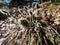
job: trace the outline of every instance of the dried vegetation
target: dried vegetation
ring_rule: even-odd
[[[53,4],[49,3],[50,4],[45,4],[33,3],[31,8],[28,4],[28,6],[19,7],[21,6],[15,7],[11,7],[13,8],[9,9],[10,11],[10,15],[12,15],[5,20],[4,21],[0,21],[0,28],[1,26],[0,30],[1,34],[0,36],[4,36],[0,38],[0,44],[3,45],[60,45],[60,5],[57,5],[57,6]],[[5,34],[7,35],[4,35]]]

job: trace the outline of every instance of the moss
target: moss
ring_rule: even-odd
[[[30,26],[29,25],[29,23],[25,20],[21,20],[21,24],[26,27]]]
[[[52,3],[56,4],[60,2],[60,0],[51,0],[52,2]]]

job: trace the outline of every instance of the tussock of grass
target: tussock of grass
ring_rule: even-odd
[[[58,9],[59,10],[59,8],[55,8],[56,6],[52,4],[50,4],[49,6],[46,5],[46,7],[44,7],[44,4],[42,8],[43,8],[42,11],[43,13],[39,13],[40,15],[38,15],[38,17],[35,17],[33,14],[30,17],[29,14],[28,15],[23,15],[23,11],[25,11],[25,10],[23,10],[23,8],[22,8],[22,13],[20,13],[18,15],[17,18],[14,18],[16,22],[15,23],[17,24],[16,29],[13,29],[13,31],[11,32],[11,34],[9,34],[6,38],[6,40],[3,43],[2,45],[60,45],[60,34],[59,34],[60,32],[58,31],[59,24],[56,24],[55,21],[56,21],[56,18],[55,18],[56,16],[54,14],[57,12],[56,9]],[[21,27],[18,24],[19,21],[17,21],[17,20],[21,19],[20,22],[21,22],[22,26],[26,26],[21,29]],[[26,18],[26,20],[21,19],[23,17],[23,18]],[[17,12],[15,12],[15,16],[18,11]],[[28,27],[28,28],[25,29],[25,27]],[[26,20],[28,20],[29,21],[29,23]],[[21,16],[21,17],[18,17],[18,16]],[[55,10],[56,12],[54,12]],[[27,14],[28,12],[26,12]],[[24,29],[24,31],[22,31]],[[26,16],[26,17],[23,16]],[[46,7],[48,7],[46,8]],[[53,14],[53,13],[55,13]],[[12,15],[13,16],[13,14]],[[56,27],[56,26],[58,26]],[[32,7],[31,7],[32,8]],[[34,8],[33,8],[34,9]],[[37,8],[38,9],[38,8]],[[40,11],[41,12],[41,11]],[[33,12],[32,12],[33,13]],[[53,16],[54,15],[54,16]],[[59,19],[59,18],[58,18]],[[58,22],[59,22],[59,21]],[[19,23],[20,24],[20,23]],[[28,27],[29,26],[29,27]],[[60,28],[59,29],[60,29]]]

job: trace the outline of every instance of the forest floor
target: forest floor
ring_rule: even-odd
[[[0,45],[60,45],[60,5],[55,5],[51,3],[45,3],[41,4],[37,3],[33,3],[32,5],[28,5],[15,7],[11,7],[11,8],[6,5],[1,6],[3,5],[0,5]]]

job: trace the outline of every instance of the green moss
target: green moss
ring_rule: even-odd
[[[21,20],[21,24],[26,27],[30,26],[29,25],[29,23],[25,20]]]
[[[55,4],[60,3],[60,0],[51,0],[53,4]]]

